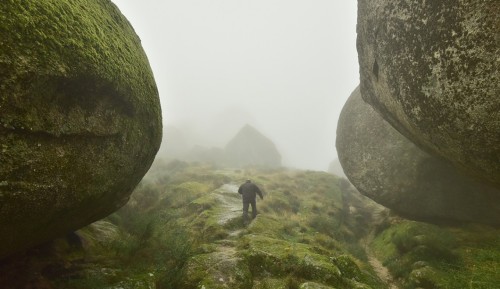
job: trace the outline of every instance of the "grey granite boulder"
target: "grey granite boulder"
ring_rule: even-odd
[[[431,155],[423,151],[403,136],[387,122],[369,105],[363,101],[358,87],[352,94],[342,110],[338,124],[336,145],[340,161],[346,175],[353,185],[363,194],[381,204],[410,219],[432,222],[455,221],[470,221],[500,225],[500,190],[467,176],[443,159]]]
[[[161,143],[161,112],[157,89],[149,64],[138,37],[129,23],[111,1],[75,0],[69,1],[47,0],[29,0],[25,1],[2,1],[0,5],[0,239],[0,257],[77,229],[106,216],[126,203],[131,192],[149,168]]]
[[[478,178],[492,183],[500,189],[500,123],[500,2],[496,0],[453,0],[433,1],[395,0],[358,0],[357,46],[360,68],[361,91],[363,98],[375,108],[391,125],[424,150],[447,159],[458,168]]]

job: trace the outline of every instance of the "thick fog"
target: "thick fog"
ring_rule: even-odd
[[[213,146],[222,147],[247,122],[274,142],[282,155],[284,165],[297,168],[320,170],[327,170],[329,163],[336,158],[335,141],[336,125],[342,106],[359,81],[356,49],[355,45],[356,1],[334,0],[174,0],[161,1],[155,0],[113,0],[134,27],[141,40],[152,67],[161,97],[165,127],[173,126],[182,132],[191,145]],[[165,142],[170,141],[167,134]]]

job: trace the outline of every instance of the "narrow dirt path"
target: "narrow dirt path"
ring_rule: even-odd
[[[388,289],[400,289],[396,284],[393,277],[385,266],[372,254],[368,251],[366,251],[369,263],[373,268],[379,278],[388,285]]]
[[[375,234],[372,229],[371,232],[358,242],[364,249],[368,259],[369,264],[371,265],[377,275],[383,282],[387,284],[387,289],[400,289],[395,279],[389,271],[387,267],[385,267],[382,263],[374,254],[370,249],[369,244],[375,239]],[[380,216],[379,212],[373,212],[371,217],[372,219],[371,226],[374,227],[376,223],[381,221],[379,216]]]
[[[238,193],[238,186],[234,184],[225,184],[213,192],[216,196],[220,210],[217,215],[217,223],[222,226],[225,226],[226,224],[236,222],[242,218],[242,204],[241,199]],[[228,238],[219,241],[218,251],[228,255],[226,257],[230,255],[234,256],[236,255],[236,251],[234,247],[236,238],[237,240],[244,231],[243,227],[237,226],[228,230]]]
[[[197,288],[239,288],[242,278],[246,271],[244,266],[241,266],[244,262],[238,248],[238,239],[246,232],[242,222],[242,203],[240,195],[237,192],[239,186],[232,184],[226,184],[208,194],[210,199],[215,200],[215,204],[210,209],[210,216],[211,222],[216,221],[216,226],[220,226],[227,235],[212,242],[208,252],[192,257],[188,263],[187,268],[198,268],[193,270],[198,272],[202,280],[197,280]]]
[[[242,210],[242,205],[241,200],[237,191],[239,186],[232,184],[225,184],[222,186],[213,192],[213,193],[218,201],[218,205],[221,209],[219,214],[217,216],[218,220],[218,224],[223,226],[236,218],[241,218]]]
[[[241,199],[237,192],[239,186],[232,184],[226,184],[212,192],[217,200],[220,209],[217,213],[217,223],[222,226],[236,221],[242,219],[242,206]],[[238,238],[245,233],[245,227],[236,226],[228,231],[228,237],[222,240],[218,240],[216,249],[211,255],[216,264],[231,264],[235,267],[239,258],[235,246]],[[375,256],[370,250],[368,245],[374,238],[373,231],[360,241],[360,245],[364,247],[370,264],[379,278],[386,284],[388,289],[400,289],[389,271]],[[229,273],[222,270],[213,274],[222,280],[228,280],[234,277]]]
[[[221,210],[218,216],[218,222],[220,225],[224,225],[228,222],[230,222],[236,218],[241,218],[242,210],[242,205],[241,200],[237,192],[239,186],[232,184],[226,184],[214,191],[217,196]],[[400,289],[390,272],[376,257],[370,250],[368,244],[374,240],[374,233],[372,232],[360,241],[360,245],[364,247],[370,264],[379,278],[386,284],[388,289]],[[237,227],[229,231],[229,236],[217,248],[218,255],[220,255],[228,259],[234,259],[236,255],[236,251],[234,247],[233,242],[245,231],[243,227]],[[374,213],[372,216],[373,224],[380,220],[377,219],[378,214]]]

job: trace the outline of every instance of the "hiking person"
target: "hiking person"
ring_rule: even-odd
[[[258,186],[253,183],[249,179],[238,188],[238,193],[242,195],[243,203],[243,221],[246,225],[248,222],[248,213],[249,205],[253,206],[252,207],[252,219],[256,218],[257,213],[256,202],[256,195],[258,194],[263,201],[263,196],[261,191]]]

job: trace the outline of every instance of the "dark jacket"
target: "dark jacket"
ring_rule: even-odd
[[[250,182],[251,181],[247,181],[239,187],[238,192],[238,193],[242,195],[243,199],[243,201],[251,201],[255,200],[257,194],[259,195],[262,200],[263,196],[261,191],[255,184]]]

